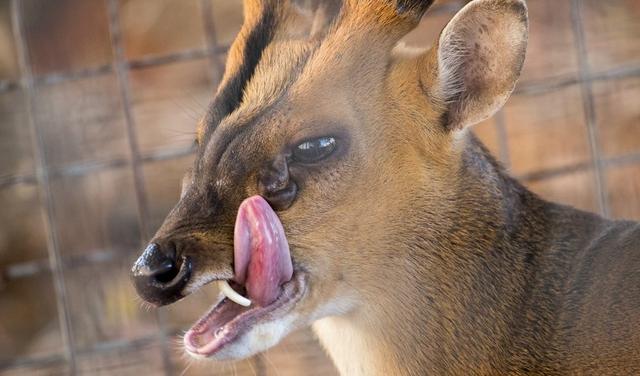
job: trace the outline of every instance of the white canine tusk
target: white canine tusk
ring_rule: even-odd
[[[223,295],[230,299],[232,301],[240,305],[247,307],[251,305],[251,300],[244,297],[235,291],[229,284],[226,280],[218,280],[218,286]]]

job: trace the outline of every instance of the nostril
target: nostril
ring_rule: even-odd
[[[174,280],[178,274],[180,269],[173,260],[167,259],[162,264],[158,269],[153,272],[153,278],[158,282],[164,284],[168,283]]]
[[[174,280],[179,274],[181,265],[177,262],[175,248],[171,245],[165,249],[161,249],[158,244],[152,243],[147,248],[134,267],[133,272],[134,277],[153,283],[166,284]]]
[[[133,267],[131,275],[136,289],[141,297],[148,302],[158,305],[162,305],[169,304],[179,299],[183,296],[182,291],[189,281],[191,277],[192,269],[192,264],[190,258],[184,256],[178,257],[176,250],[171,243],[163,247],[156,243],[151,243],[136,262]]]
[[[264,197],[275,210],[284,210],[290,207],[297,196],[297,192],[298,188],[295,182],[291,181],[287,186],[280,190],[269,194],[264,196]]]

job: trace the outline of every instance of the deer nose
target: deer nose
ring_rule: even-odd
[[[189,281],[192,267],[189,258],[183,258],[179,259],[176,254],[175,246],[170,243],[163,247],[156,243],[150,243],[134,265],[131,274],[136,289],[139,295],[145,300],[153,304],[160,305],[169,304],[183,297],[182,291]]]

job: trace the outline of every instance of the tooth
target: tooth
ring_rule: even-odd
[[[235,291],[229,284],[226,280],[218,280],[218,286],[222,293],[224,295],[232,301],[240,305],[247,307],[251,305],[251,300],[244,297]]]

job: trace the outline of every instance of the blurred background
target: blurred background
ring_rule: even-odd
[[[176,305],[152,310],[142,307],[126,276],[134,259],[178,197],[180,177],[192,160],[195,123],[202,116],[220,77],[228,48],[243,21],[240,0],[0,0],[0,375],[64,375],[68,374],[159,375],[335,375],[335,370],[309,331],[297,332],[273,350],[245,361],[227,364],[191,362],[182,355],[179,336],[215,301],[215,288],[206,288]],[[640,219],[640,0],[530,0],[530,42],[524,73],[511,100],[495,117],[477,126],[474,130],[516,177],[541,196],[614,218]],[[464,1],[440,1],[427,13],[420,27],[405,38],[410,45],[429,46]]]

